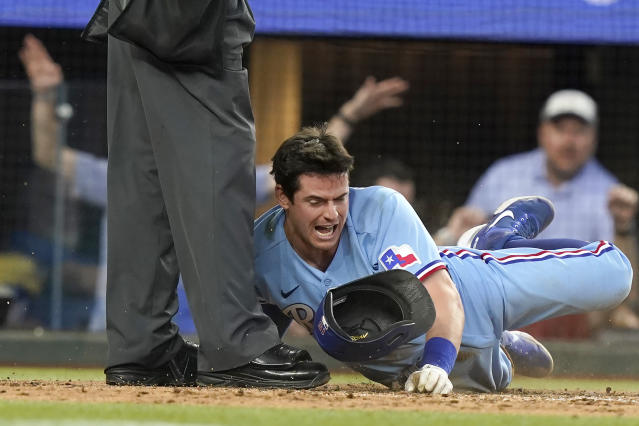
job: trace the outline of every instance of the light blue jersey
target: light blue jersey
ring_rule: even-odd
[[[465,312],[465,324],[460,351],[450,378],[457,389],[492,391],[505,388],[512,380],[512,366],[499,345],[500,333],[549,317],[610,307],[622,301],[629,291],[632,272],[629,262],[622,253],[609,243],[597,242],[582,248],[550,251],[531,248],[508,249],[489,252],[455,247],[438,249],[417,215],[404,198],[395,191],[381,187],[351,188],[349,195],[349,212],[334,259],[325,272],[310,266],[298,256],[287,240],[283,226],[286,214],[279,206],[271,209],[255,222],[255,236],[257,289],[264,303],[275,305],[286,315],[311,330],[315,312],[327,290],[368,275],[395,268],[407,269],[422,280],[438,269],[447,268],[460,294]],[[403,346],[387,356],[364,364],[354,363],[348,365],[371,379],[387,385],[401,384],[422,356],[425,340],[423,336]]]
[[[270,210],[257,220],[255,225],[256,271],[258,292],[267,302],[280,307],[285,314],[302,324],[310,331],[312,327],[314,310],[318,307],[328,289],[342,285],[359,278],[394,268],[406,269],[421,278],[445,266],[440,257],[439,251],[423,225],[404,197],[394,191],[380,187],[365,188],[351,188],[349,194],[349,212],[334,259],[325,272],[308,265],[295,251],[287,240],[283,226],[285,217],[283,209],[276,207]]]

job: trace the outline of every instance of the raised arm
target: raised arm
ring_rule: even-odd
[[[31,136],[34,161],[38,166],[51,171],[55,171],[56,165],[56,150],[58,142],[59,123],[55,116],[56,94],[57,87],[63,80],[63,75],[60,65],[54,62],[42,42],[29,33],[23,40],[23,45],[18,54],[28,76],[32,92],[31,125]],[[75,155],[73,150],[65,147],[62,152],[62,172],[66,179],[73,178],[75,166]]]
[[[398,107],[403,104],[402,94],[407,91],[409,87],[409,83],[405,80],[399,77],[395,77],[383,80],[378,82],[374,77],[369,76],[355,93],[352,98],[342,105],[338,111],[331,119],[328,123],[328,132],[336,136],[344,143],[347,141],[351,134],[355,125],[359,122],[385,109]]]

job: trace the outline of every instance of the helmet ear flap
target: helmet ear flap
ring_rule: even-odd
[[[399,346],[427,332],[435,321],[435,310],[433,302],[423,284],[410,272],[403,270],[391,270],[359,279],[340,287],[329,290],[316,311],[313,334],[320,347],[335,359],[348,362],[369,360],[383,357]]]

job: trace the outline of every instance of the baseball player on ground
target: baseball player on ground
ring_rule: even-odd
[[[436,320],[426,335],[408,342],[382,358],[347,364],[370,379],[394,388],[401,387],[410,392],[449,393],[453,388],[484,392],[497,391],[508,387],[514,374],[542,377],[552,372],[553,361],[548,351],[530,335],[512,330],[548,317],[611,308],[624,300],[630,290],[632,271],[626,256],[610,243],[603,241],[589,243],[575,240],[532,240],[553,218],[554,210],[550,201],[540,197],[520,197],[504,203],[489,223],[470,231],[464,238],[475,248],[453,247],[438,248],[410,205],[396,192],[383,187],[349,188],[349,173],[354,161],[338,140],[320,128],[306,128],[283,143],[272,159],[278,205],[256,220],[255,236],[257,288],[265,307],[283,333],[293,319],[312,330],[315,312],[328,290],[366,276],[393,269],[404,269],[416,275],[429,292],[436,310]]]

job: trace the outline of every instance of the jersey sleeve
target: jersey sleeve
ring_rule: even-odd
[[[446,268],[440,257],[437,246],[412,207],[404,197],[395,192],[389,192],[381,207],[378,226],[372,252],[368,253],[373,257],[372,261],[378,264],[380,271],[396,269],[404,269],[414,274],[422,281],[437,270]]]

